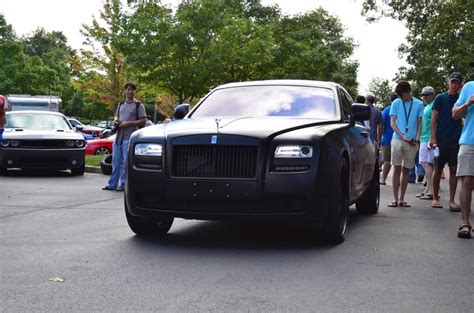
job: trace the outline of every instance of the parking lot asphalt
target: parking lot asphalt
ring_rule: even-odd
[[[456,231],[460,216],[447,210],[447,184],[444,180],[441,193],[445,209],[432,209],[429,201],[417,200],[414,195],[422,190],[422,184],[410,185],[407,199],[412,208],[386,208],[391,199],[391,186],[382,186],[380,212],[374,216],[359,216],[352,209],[348,237],[342,245],[330,246],[313,240],[311,234],[295,225],[222,223],[216,222],[176,220],[168,236],[162,239],[137,237],[128,228],[123,211],[123,193],[99,190],[108,181],[105,175],[87,173],[81,177],[72,177],[66,172],[31,172],[9,171],[8,176],[0,178],[0,307],[3,312],[57,311],[66,312],[90,311],[125,312],[148,311],[179,312],[408,312],[473,312],[474,240],[457,239]],[[51,282],[55,278],[63,278],[64,282]]]

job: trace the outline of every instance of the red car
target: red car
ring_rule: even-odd
[[[102,139],[96,139],[87,141],[87,143],[85,151],[86,155],[103,155],[110,154],[112,153],[112,149],[114,138],[115,140],[115,135]]]

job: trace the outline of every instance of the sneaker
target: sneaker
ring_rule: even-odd
[[[122,186],[120,186],[116,188],[116,192],[117,191],[121,192],[124,191],[124,187]]]

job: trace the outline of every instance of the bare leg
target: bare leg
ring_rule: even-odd
[[[434,206],[438,206],[440,205],[439,196],[439,189],[441,177],[441,174],[442,170],[439,170],[435,168],[433,176],[432,186],[433,194],[433,201],[432,205]]]
[[[386,182],[386,179],[390,171],[391,167],[390,162],[386,161],[383,163],[382,180],[381,182],[384,183]]]
[[[401,166],[396,166],[392,167],[394,168],[392,179],[393,192],[394,196],[394,201],[396,201],[398,203],[399,198],[398,198],[400,182]]]
[[[410,169],[403,167],[401,168],[402,176],[401,181],[400,198],[399,202],[403,202],[407,187],[409,178],[409,171]]]
[[[431,195],[433,194],[432,186],[433,182],[433,174],[434,168],[432,164],[428,163],[422,163],[423,167],[424,167],[426,180],[427,183],[424,191],[423,192],[426,196],[426,194]]]
[[[472,193],[474,189],[474,176],[465,176],[461,178],[462,182],[461,184],[460,199],[461,208],[462,224],[470,224],[469,217],[471,209]]]
[[[450,193],[449,204],[451,206],[456,206],[455,199],[455,195],[457,187],[458,179],[456,176],[456,171],[457,167],[451,167],[450,165],[449,169],[450,173],[449,182],[449,195]]]

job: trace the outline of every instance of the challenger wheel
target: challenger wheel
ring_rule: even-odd
[[[71,168],[71,174],[74,176],[79,176],[84,175],[85,169],[85,163],[83,163],[82,166],[81,166],[77,168]]]
[[[6,175],[7,171],[7,168],[5,167],[1,167],[0,165],[0,175]]]
[[[329,208],[328,216],[323,229],[325,241],[336,244],[342,243],[345,239],[347,231],[349,207],[349,176],[348,167],[346,159],[341,159],[338,165],[336,179],[333,180],[329,195]]]
[[[157,237],[163,236],[168,233],[173,223],[174,218],[163,217],[150,219],[146,219],[141,217],[132,216],[128,211],[127,205],[125,201],[125,213],[128,224],[130,228],[134,233],[138,235],[159,236]]]

